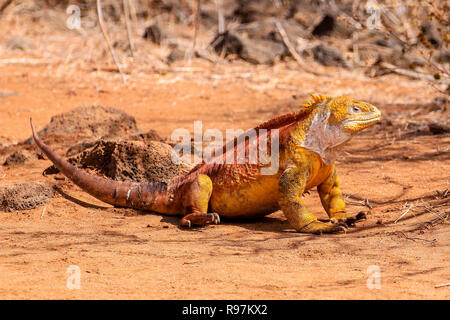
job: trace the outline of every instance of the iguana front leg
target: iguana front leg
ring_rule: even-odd
[[[279,181],[279,205],[281,209],[291,225],[293,227],[299,232],[310,233],[328,233],[342,231],[346,229],[339,224],[320,222],[314,215],[309,212],[301,198],[305,190],[308,171],[296,166],[290,166],[282,174]]]
[[[359,214],[355,216],[350,215],[346,211],[346,207],[340,187],[340,181],[335,169],[334,164],[331,173],[325,181],[320,184],[317,188],[321,201],[322,205],[329,216],[332,222],[343,222],[350,225],[354,223],[358,220],[365,218],[365,214]]]

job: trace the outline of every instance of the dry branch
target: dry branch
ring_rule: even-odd
[[[12,0],[6,0],[0,7],[0,14],[14,1]]]
[[[380,66],[393,72],[402,75],[412,78],[417,79],[419,79],[431,81],[439,83],[448,83],[445,81],[436,79],[434,76],[417,72],[404,69],[402,69],[394,65],[384,62],[380,62]]]
[[[101,6],[101,1],[97,0],[97,14],[100,27],[105,40],[106,41],[111,55],[122,77],[123,83],[126,83],[126,78],[124,73],[123,72],[112,45],[109,37],[106,31],[104,24]]]
[[[127,35],[129,43],[130,52],[132,57],[135,57],[135,49],[134,40],[132,34],[130,20],[129,16],[130,14],[129,9],[130,5],[129,0],[123,0],[123,4],[125,17],[125,21],[127,30]]]
[[[413,206],[410,206],[406,209],[408,210],[406,210],[394,221],[394,225],[395,224],[403,217],[409,212],[412,207]]]
[[[225,21],[222,6],[222,0],[216,0],[217,9],[218,19],[218,32],[219,34],[223,34],[225,31]]]
[[[440,221],[445,221],[450,215],[450,211],[445,213],[444,212],[443,216],[439,216],[436,218],[428,222],[432,225]]]
[[[281,36],[284,43],[293,57],[301,68],[309,73],[319,76],[329,76],[328,74],[322,73],[309,69],[303,62],[300,56],[297,52],[296,50],[291,43],[285,30],[281,23],[277,20],[275,20],[275,24]]]
[[[201,0],[197,0],[197,6],[195,14],[194,31],[193,45],[192,48],[194,52],[196,48],[196,46],[197,39],[200,23],[201,5]]]

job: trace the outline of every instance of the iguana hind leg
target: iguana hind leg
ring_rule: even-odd
[[[346,207],[340,187],[340,181],[338,176],[334,167],[333,166],[330,176],[323,182],[319,185],[317,189],[323,206],[325,210],[328,214],[331,222],[340,222],[344,223],[348,225],[353,225],[356,221],[366,218],[365,214],[361,212],[358,215],[354,216],[346,212]]]
[[[214,223],[216,224],[220,222],[220,216],[216,213],[208,213],[208,206],[212,191],[212,182],[209,176],[200,174],[184,191],[183,200],[183,205],[187,212],[181,220],[180,225],[184,227],[190,227],[194,225],[203,226],[209,223]]]
[[[309,212],[301,198],[305,189],[307,171],[299,168],[296,166],[291,166],[283,172],[280,178],[279,185],[279,205],[292,227],[294,227],[298,232],[309,233],[314,233],[318,234],[323,233],[331,233],[346,230],[343,226],[337,223],[323,222],[319,221],[314,215]]]

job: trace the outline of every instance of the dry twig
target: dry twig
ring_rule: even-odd
[[[428,222],[429,223],[432,225],[440,221],[446,221],[446,220],[450,215],[450,211],[449,211],[445,213],[441,216],[439,216]]]
[[[6,0],[0,7],[0,14],[14,1],[12,0]]]
[[[201,5],[201,0],[197,0],[197,6],[195,15],[194,30],[193,46],[192,47],[192,48],[195,53],[197,39],[200,23]]]
[[[129,16],[130,14],[129,9],[130,3],[129,5],[129,0],[123,0],[123,4],[125,17],[125,21],[127,30],[127,35],[129,43],[130,52],[132,57],[135,57],[135,49],[134,40],[132,34],[130,20]]]
[[[223,34],[225,31],[225,21],[223,12],[222,7],[222,0],[216,0],[217,9],[218,17],[218,32],[219,34]]]
[[[434,76],[417,72],[404,69],[400,68],[396,66],[385,62],[381,62],[380,65],[382,67],[400,75],[403,75],[411,78],[418,79],[426,80],[438,83],[447,83],[447,82],[443,80],[435,79]]]
[[[403,217],[409,212],[412,207],[412,205],[410,205],[398,218],[394,221],[394,225],[395,224]]]
[[[42,211],[40,216],[41,220],[45,214],[47,210],[47,207],[45,206]]]
[[[97,14],[100,27],[105,40],[106,41],[111,55],[122,77],[123,83],[126,83],[126,78],[124,73],[123,72],[121,67],[111,43],[110,39],[106,31],[104,24],[101,5],[101,1],[97,0]]]
[[[291,43],[285,30],[281,23],[277,20],[275,20],[275,24],[281,36],[284,43],[293,57],[301,68],[306,71],[315,75],[320,76],[329,76],[328,74],[322,73],[309,69],[303,62],[300,56],[297,52],[296,50]]]

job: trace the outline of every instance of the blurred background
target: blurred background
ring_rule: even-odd
[[[421,78],[432,81],[441,92],[448,94],[449,88],[442,83],[448,83],[450,55],[448,49],[450,39],[449,26],[449,1],[389,1],[359,0],[355,1],[337,0],[328,1],[288,0],[115,0],[90,1],[86,0],[1,0],[0,5],[0,27],[2,34],[0,41],[0,56],[7,57],[28,53],[64,64],[66,68],[97,68],[122,72],[129,75],[141,72],[157,72],[165,70],[173,63],[184,64],[197,60],[212,64],[220,64],[241,61],[252,64],[274,64],[280,61],[295,60],[298,68],[312,73],[316,66],[333,66],[355,70],[360,70],[370,77],[376,77],[395,72],[411,78]],[[99,21],[99,9],[102,17]]]

